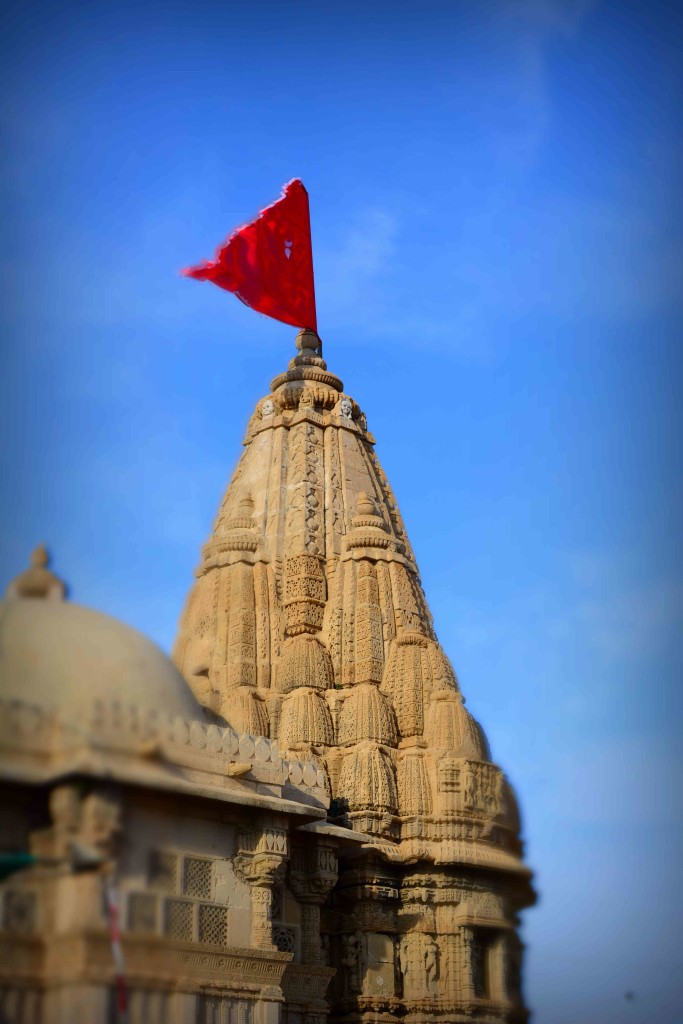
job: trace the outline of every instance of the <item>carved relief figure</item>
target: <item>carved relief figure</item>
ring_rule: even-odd
[[[406,998],[423,998],[435,992],[438,969],[438,949],[432,937],[421,933],[413,933],[405,936],[399,946],[399,960],[401,972],[403,979],[403,993]]]
[[[362,989],[362,961],[361,938],[359,932],[342,937],[343,951],[341,963],[345,970],[346,988],[348,993],[360,993]]]
[[[431,993],[436,991],[436,984],[438,973],[438,947],[431,936],[427,936],[424,951],[424,962],[427,991]]]

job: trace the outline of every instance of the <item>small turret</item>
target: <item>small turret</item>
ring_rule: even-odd
[[[14,578],[7,586],[5,596],[9,598],[40,598],[52,600],[63,600],[66,596],[67,589],[65,583],[51,571],[47,567],[49,563],[49,554],[44,544],[40,544],[32,553],[29,568]]]

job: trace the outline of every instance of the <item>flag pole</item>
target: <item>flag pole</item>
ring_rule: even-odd
[[[116,1000],[116,1006],[117,1024],[128,1024],[128,991],[126,978],[125,965],[121,943],[119,891],[114,876],[111,874],[102,876],[109,927],[110,944],[115,968]]]

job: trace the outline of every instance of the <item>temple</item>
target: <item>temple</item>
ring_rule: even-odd
[[[323,360],[317,334],[300,331],[295,356],[258,403],[247,427],[242,456],[221,505],[182,615],[171,664],[153,645],[116,621],[70,604],[39,550],[30,569],[9,585],[0,620],[0,660],[5,705],[0,726],[0,766],[15,849],[30,849],[36,861],[3,884],[0,947],[5,1019],[18,1022],[117,1021],[117,976],[108,943],[101,884],[117,883],[130,1024],[325,1024],[413,1024],[471,1022],[520,1024],[527,1019],[521,989],[520,910],[534,902],[529,870],[523,864],[515,797],[502,771],[492,763],[484,733],[466,709],[455,672],[439,644],[403,521],[377,457],[365,415]]]

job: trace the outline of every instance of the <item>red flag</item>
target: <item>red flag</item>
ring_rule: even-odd
[[[300,179],[294,179],[284,186],[281,197],[261,211],[254,221],[234,231],[223,246],[218,249],[215,259],[181,271],[184,276],[207,280],[235,294],[246,305],[270,317],[295,326],[317,330],[308,194]]]

